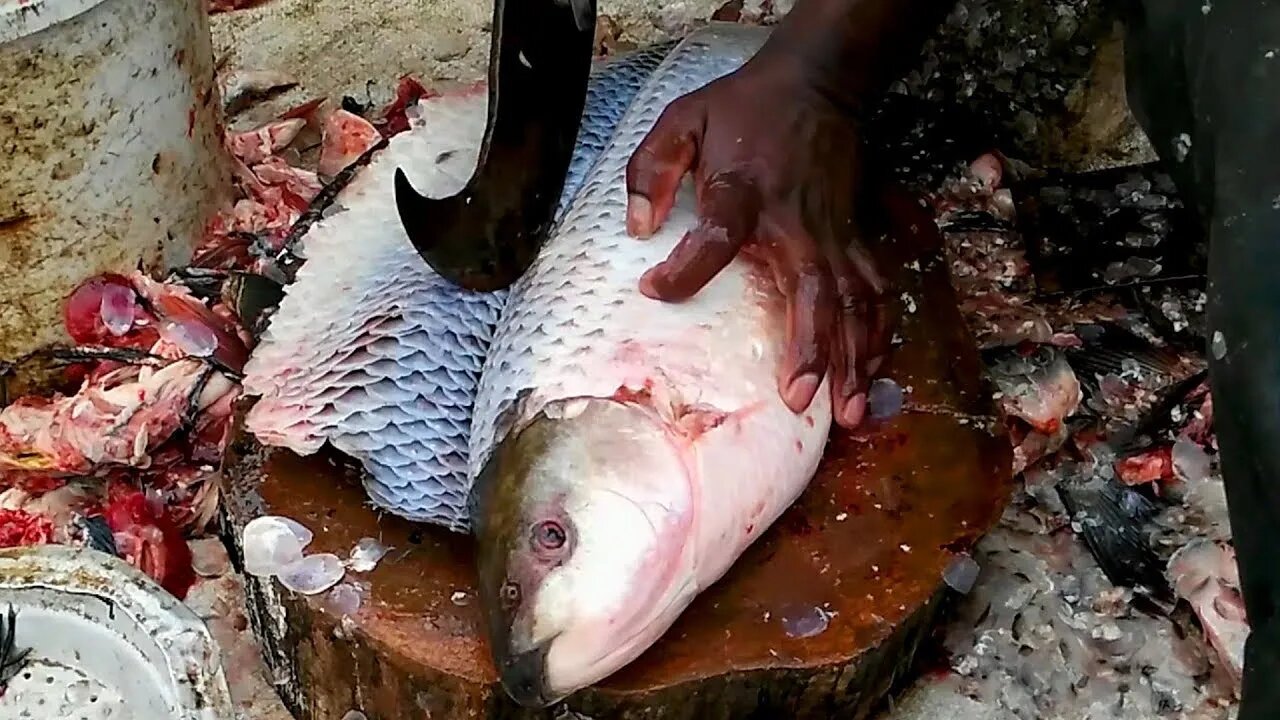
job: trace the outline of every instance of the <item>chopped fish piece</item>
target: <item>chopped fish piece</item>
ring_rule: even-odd
[[[195,412],[216,402],[222,394],[234,390],[228,381],[201,361],[186,359],[158,368],[124,366],[85,386],[75,396],[25,397],[0,411],[0,475],[8,471],[41,470],[80,475],[103,463],[145,467],[150,461],[150,452],[173,435]]]
[[[1168,571],[1177,593],[1191,604],[1210,643],[1216,651],[1221,661],[1237,684],[1241,681],[1244,662],[1244,648],[1249,632],[1242,598],[1239,589],[1240,585],[1234,550],[1226,545],[1200,540],[1187,545],[1170,559]]]
[[[324,126],[321,152],[318,168],[320,174],[330,177],[335,176],[375,146],[382,140],[382,136],[368,120],[342,109],[335,109],[327,118]]]

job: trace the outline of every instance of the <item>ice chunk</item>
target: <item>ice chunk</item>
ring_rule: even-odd
[[[122,336],[131,330],[135,319],[135,293],[131,288],[115,285],[104,285],[99,305],[99,310],[102,322],[111,334],[118,337]]]
[[[353,572],[369,572],[375,569],[378,563],[387,553],[390,549],[383,545],[376,538],[366,537],[360,539],[351,551],[348,566]]]
[[[943,581],[954,590],[962,594],[968,594],[975,584],[979,574],[980,566],[974,559],[966,555],[962,555],[954,558],[945,569],[943,573]]]
[[[1182,481],[1190,483],[1204,482],[1211,475],[1211,457],[1196,443],[1186,438],[1179,438],[1172,447],[1172,462],[1174,471]]]
[[[249,522],[243,531],[242,544],[246,572],[257,577],[269,577],[275,575],[288,566],[301,560],[303,549],[314,539],[311,531],[293,520],[278,516],[262,516]]]
[[[882,378],[872,382],[868,391],[867,399],[868,413],[873,419],[888,419],[900,413],[903,406],[904,398],[903,390],[893,379]]]
[[[328,553],[321,553],[307,556],[283,569],[278,574],[279,581],[288,589],[306,595],[314,595],[329,589],[338,583],[345,574],[345,569],[341,560],[335,555]]]
[[[211,357],[218,347],[218,339],[213,329],[203,324],[193,321],[182,322],[174,321],[165,321],[161,329],[163,336],[178,347],[184,352],[193,357]]]
[[[81,679],[71,683],[65,690],[65,698],[68,704],[74,707],[84,707],[91,699],[96,700],[96,693],[93,687],[88,680]]]
[[[362,594],[360,588],[351,583],[341,583],[334,587],[328,596],[328,605],[333,611],[342,616],[353,616],[358,613],[362,603]]]
[[[1214,358],[1221,361],[1225,356],[1227,352],[1227,346],[1224,334],[1220,331],[1215,331],[1212,336],[1211,341],[1211,351]]]
[[[805,638],[812,637],[822,634],[828,628],[830,619],[834,614],[820,607],[809,607],[784,613],[781,619],[785,633],[791,638]]]

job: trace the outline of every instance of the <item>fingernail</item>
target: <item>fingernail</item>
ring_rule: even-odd
[[[643,196],[637,194],[633,194],[628,196],[627,222],[628,232],[636,237],[647,238],[652,234],[652,206],[649,200]]]
[[[651,299],[659,300],[663,299],[662,294],[657,287],[659,279],[659,266],[656,266],[646,271],[641,277],[639,281],[639,289],[642,294]]]
[[[865,415],[867,406],[867,399],[865,394],[860,393],[846,400],[838,410],[836,421],[840,426],[850,429],[854,428],[861,423]]]
[[[795,412],[799,412],[808,407],[817,391],[820,381],[819,375],[808,373],[793,379],[787,388],[784,400],[789,407]]]

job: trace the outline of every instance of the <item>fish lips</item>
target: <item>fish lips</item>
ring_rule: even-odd
[[[521,706],[532,709],[543,709],[561,700],[563,696],[551,690],[546,679],[547,657],[554,638],[526,650],[512,653],[509,642],[494,646],[494,658],[500,681],[508,696]],[[495,641],[508,639],[493,637]]]
[[[553,644],[559,635],[554,635],[535,643],[532,636],[534,619],[529,604],[537,601],[532,595],[525,597],[525,591],[536,591],[540,578],[522,571],[530,568],[508,568],[509,557],[490,558],[490,563],[481,563],[481,594],[492,658],[502,684],[510,698],[520,705],[532,709],[545,708],[563,698],[564,694],[553,691],[548,680],[547,659]],[[501,551],[497,548],[483,548],[481,555],[495,555]]]
[[[535,644],[532,640],[532,603],[536,602],[537,590],[547,569],[514,551],[527,531],[526,492],[530,476],[529,458],[538,456],[545,429],[556,426],[540,416],[525,432],[499,445],[494,455],[482,470],[473,490],[471,511],[477,540],[477,568],[480,594],[493,660],[501,682],[508,695],[518,704],[533,709],[545,708],[562,698],[552,692],[547,681],[547,658],[555,635]]]
[[[552,691],[547,680],[547,660],[555,635],[533,645],[530,640],[532,619],[528,614],[523,597],[504,598],[505,593],[522,593],[521,585],[506,580],[505,562],[481,569],[482,598],[488,600],[483,603],[492,658],[501,683],[510,698],[520,705],[532,709],[543,709],[562,698]],[[491,574],[488,578],[483,575],[484,569],[488,569]]]

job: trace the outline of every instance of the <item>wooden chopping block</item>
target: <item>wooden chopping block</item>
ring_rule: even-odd
[[[229,462],[229,525],[237,539],[245,523],[262,512],[295,518],[316,533],[308,552],[332,552],[344,558],[362,537],[375,537],[393,549],[373,572],[346,577],[369,586],[357,614],[343,618],[326,596],[295,596],[274,583],[249,578],[250,611],[286,702],[301,720],[339,720],[356,709],[372,720],[483,718],[651,718],[705,720],[748,718],[865,718],[912,663],[916,650],[940,613],[944,570],[996,522],[1008,497],[1011,478],[1010,448],[980,377],[980,358],[958,311],[934,219],[913,197],[895,193],[887,199],[891,229],[877,256],[892,285],[901,338],[885,374],[909,391],[903,413],[849,433],[835,428],[821,468],[803,497],[742,557],[724,579],[700,596],[666,635],[642,657],[609,679],[546,711],[529,711],[512,704],[497,682],[483,634],[470,539],[372,511],[360,486],[358,469],[330,455],[302,459],[286,451],[263,451],[243,439]]]

